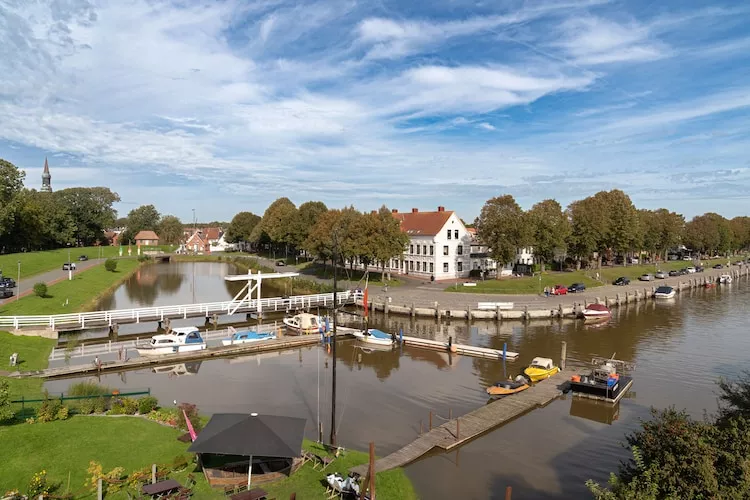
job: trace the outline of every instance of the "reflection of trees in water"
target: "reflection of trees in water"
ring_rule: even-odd
[[[350,371],[354,369],[362,369],[362,367],[372,368],[379,380],[385,380],[390,376],[391,372],[399,369],[399,361],[400,355],[397,349],[390,351],[380,351],[374,350],[368,353],[363,352],[358,343],[352,342],[340,342],[337,346],[337,353],[338,361],[348,367]]]
[[[173,295],[179,291],[183,284],[185,277],[183,270],[177,267],[173,267],[168,264],[151,264],[143,266],[137,270],[135,274],[125,282],[125,292],[129,300],[133,303],[149,306],[153,305],[158,297],[162,294]]]

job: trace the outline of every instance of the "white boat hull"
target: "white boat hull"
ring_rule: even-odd
[[[364,343],[382,346],[391,346],[393,343],[392,339],[385,339],[373,336],[374,335],[366,335],[364,331],[360,330],[352,333],[355,338],[359,341]]]
[[[270,336],[259,338],[250,338],[238,340],[226,339],[222,340],[222,346],[228,346],[242,344],[258,342],[269,340],[273,340],[277,338],[275,334],[274,336]]]
[[[604,317],[607,317],[611,315],[611,312],[607,311],[588,310],[584,310],[582,314],[585,318],[590,319],[596,319]]]
[[[203,350],[207,348],[205,342],[204,344],[186,345],[175,345],[151,348],[152,347],[138,347],[137,351],[140,356],[156,356],[170,354]]]
[[[669,293],[656,293],[655,292],[654,297],[658,299],[670,299],[675,297],[676,293],[677,292],[673,291]]]

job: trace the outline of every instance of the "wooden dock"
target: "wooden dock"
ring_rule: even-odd
[[[564,370],[550,378],[535,385],[526,391],[492,402],[458,418],[449,421],[423,434],[407,445],[393,453],[376,461],[375,465],[376,473],[404,466],[418,459],[435,448],[446,451],[462,445],[501,425],[534,409],[546,405],[562,394],[561,386],[576,372],[569,370]],[[349,469],[363,476],[367,473],[367,464]]]
[[[503,360],[503,351],[496,349],[466,345],[456,344],[451,344],[450,346],[454,348],[456,353],[471,356],[499,360]],[[408,336],[403,336],[402,339],[405,345],[413,347],[423,348],[448,352],[449,350],[449,342],[438,341]],[[506,360],[515,360],[518,356],[517,352],[505,351]]]
[[[275,340],[210,348],[202,350],[156,356],[144,356],[122,361],[111,361],[102,363],[101,367],[97,368],[93,363],[44,369],[35,371],[14,372],[6,376],[13,378],[61,378],[73,376],[130,370],[150,366],[183,363],[189,361],[256,353],[295,348],[320,343],[321,339],[320,335],[303,335],[301,336],[287,336]],[[349,337],[344,334],[338,334],[341,341]]]

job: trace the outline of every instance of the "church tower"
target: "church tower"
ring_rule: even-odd
[[[44,170],[42,176],[42,183],[41,192],[52,192],[51,183],[51,175],[49,169],[47,158],[45,156]]]

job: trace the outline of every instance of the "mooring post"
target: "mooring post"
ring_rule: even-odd
[[[502,355],[502,359],[505,363],[506,360],[507,348],[507,343],[504,343],[503,346]]]
[[[565,368],[566,362],[567,341],[562,341],[561,354],[561,367],[564,371]]]
[[[432,412],[430,409],[429,416],[429,429],[431,432],[432,428]]]
[[[157,472],[157,468],[156,464],[152,464],[152,484],[155,484],[156,482]]]
[[[458,441],[460,438],[460,418],[457,418],[456,421],[456,440]]]
[[[319,430],[318,428],[319,433],[319,437],[318,442],[321,443],[323,442],[323,423],[321,422],[319,422]]]
[[[411,316],[413,319],[416,315],[415,306],[413,302],[411,305]]]
[[[524,314],[524,320],[527,321],[529,319],[528,306],[524,306],[524,311],[523,316]]]
[[[399,339],[400,343],[403,343],[403,330],[401,327],[399,330]]]
[[[424,420],[420,419],[420,426],[419,435],[421,436],[423,433],[423,421]]]
[[[452,408],[449,408],[449,420],[452,420]]]
[[[509,485],[506,489],[505,500],[513,500],[511,499],[512,493],[512,487],[510,486]]]

